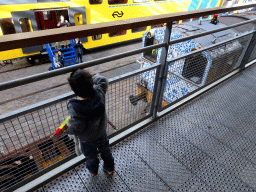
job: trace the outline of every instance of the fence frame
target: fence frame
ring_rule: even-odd
[[[169,41],[172,24],[172,21],[207,15],[254,7],[256,4],[249,4],[251,5],[240,6],[229,8],[215,8],[163,15],[144,18],[112,22],[93,25],[78,26],[63,29],[59,29],[47,31],[32,32],[21,34],[16,34],[0,37],[0,51],[34,45],[37,44],[42,44],[46,42],[51,42],[64,40],[68,38],[79,37],[81,34],[89,36],[126,29],[141,27],[154,24],[167,23],[166,37],[164,43],[158,44],[135,50],[102,58],[87,62],[74,66],[68,67],[54,71],[42,73],[24,78],[11,81],[0,84],[0,91],[37,81],[71,72],[75,69],[81,68],[85,68],[93,66],[139,53],[156,48],[166,48],[173,44],[203,36],[217,32],[222,31],[242,25],[256,21],[256,19],[250,20],[226,27],[187,37],[176,40]],[[156,69],[155,87],[159,87],[160,91],[154,91],[149,115],[128,126],[110,138],[111,145],[134,133],[151,123],[157,120],[162,116],[172,111],[174,107],[178,107],[193,99],[198,95],[191,97],[196,92],[201,92],[199,95],[205,92],[209,90],[218,84],[237,74],[240,70],[236,69],[220,79],[210,84],[195,91],[178,101],[170,105],[159,111],[159,104],[162,98],[164,85],[167,73],[169,63],[186,57],[193,54],[199,53],[245,36],[252,34],[249,41],[240,57],[238,64],[240,69],[244,69],[253,49],[256,36],[256,32],[254,31],[235,38],[227,40],[199,50],[175,58],[170,61],[166,61],[167,52],[164,53],[162,49],[161,64],[141,69],[113,78],[109,80],[110,84],[136,75],[152,69]],[[58,176],[67,171],[72,167],[85,161],[83,157],[73,157],[68,158],[51,167],[52,170],[46,174],[53,172],[48,179],[42,180],[42,177],[36,178],[41,180],[39,184],[32,181],[33,176],[13,186],[7,190],[25,189],[29,191],[33,190],[49,180]],[[72,92],[20,109],[0,116],[0,122],[5,121],[27,113],[56,103],[70,98],[75,96]],[[70,165],[57,171],[59,164],[68,164]],[[41,172],[35,175],[40,177]],[[187,100],[182,103],[181,100]],[[44,170],[46,173],[48,170]]]

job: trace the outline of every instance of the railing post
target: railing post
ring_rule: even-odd
[[[166,43],[166,44],[162,49],[161,53],[160,60],[161,67],[159,73],[159,77],[155,79],[159,81],[155,83],[155,91],[154,91],[156,95],[155,101],[152,102],[155,102],[151,104],[153,104],[153,118],[156,118],[158,110],[160,109],[162,101],[162,96],[164,91],[168,68],[166,60],[167,60],[168,49],[170,40],[171,33],[172,27],[172,22],[168,23],[167,22],[166,29],[164,39],[164,43]],[[157,73],[156,75],[158,75]]]
[[[252,52],[255,46],[256,40],[256,32],[254,32],[253,35],[250,40],[248,44],[247,42],[247,47],[245,48],[243,53],[245,54],[241,56],[243,56],[242,59],[242,60],[239,67],[241,71],[242,70],[246,67],[245,66],[248,62]]]

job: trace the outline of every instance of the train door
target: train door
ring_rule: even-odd
[[[38,27],[38,30],[52,29],[57,27],[58,22],[60,22],[60,16],[64,16],[64,19],[68,21],[71,25],[72,26],[81,25],[86,24],[86,20],[85,7],[72,7],[68,8],[59,9],[45,10],[39,10],[35,11],[35,15]],[[82,42],[87,42],[87,38],[85,37],[83,37],[79,39]]]

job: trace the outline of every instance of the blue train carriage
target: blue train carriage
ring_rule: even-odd
[[[169,64],[167,79],[163,96],[162,105],[163,107],[177,100],[199,88],[204,86],[217,79],[223,76],[236,67],[237,62],[241,53],[244,42],[237,40],[232,41],[224,46],[201,52],[170,63],[171,59],[214,44],[235,37],[241,33],[236,29],[230,29],[202,37],[182,42],[169,46],[167,60]],[[226,24],[219,22],[215,25],[208,20],[202,20],[201,22],[195,21],[182,24],[174,25],[171,34],[171,40],[177,39],[211,30],[225,27],[230,24],[226,21]],[[138,84],[138,95],[136,96],[131,95],[130,100],[133,105],[136,105],[139,100],[143,100],[149,103],[151,102],[155,81],[156,69],[145,72],[140,75],[140,81]],[[152,29],[144,34],[143,37],[142,47],[144,47],[163,42],[165,32],[165,28],[155,28],[157,29]],[[162,48],[153,50],[142,52],[142,57],[139,63],[141,63],[141,69],[155,64],[159,64]]]

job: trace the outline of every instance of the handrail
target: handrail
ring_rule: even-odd
[[[250,4],[248,5],[238,6],[226,8],[226,7],[209,8],[182,12],[167,14],[146,17],[117,21],[104,23],[94,24],[87,25],[75,26],[64,28],[53,29],[31,32],[22,33],[6,35],[0,37],[0,51],[26,47],[40,44],[53,43],[51,42],[61,41],[69,39],[73,39],[79,37],[91,36],[100,34],[116,32],[117,31],[135,28],[152,25],[171,22],[174,21],[203,16],[226,12],[248,8],[256,6],[256,4]]]
[[[141,53],[147,50],[154,49],[162,47],[166,45],[166,43],[162,43],[154,45],[145,47],[130,51],[117,54],[90,61],[79,64],[72,66],[56,70],[42,73],[26,77],[6,82],[0,83],[0,91],[1,91],[29,83],[38,81],[56,76],[71,72],[76,69],[81,68],[87,67],[91,67],[101,63],[101,64],[107,62],[119,59],[125,57],[140,53]],[[217,32],[222,31],[239,26],[247,24],[252,22],[256,22],[256,18],[251,20],[242,22],[236,24],[221,28],[209,31],[194,35],[189,36],[174,40],[170,41],[169,44],[174,44],[191,39],[197,38]]]
[[[14,80],[6,82],[0,83],[0,91],[1,91],[15,87],[38,81],[49,78],[53,77],[67,73],[74,71],[75,69],[92,67],[93,66],[107,62],[119,59],[125,57],[144,52],[145,51],[150,49],[154,49],[162,47],[166,44],[164,43],[154,45],[130,51],[117,54],[90,61],[75,65],[48,72],[45,72]]]

